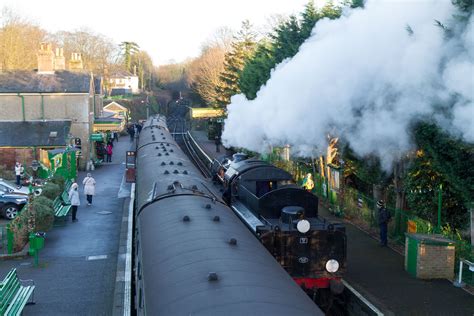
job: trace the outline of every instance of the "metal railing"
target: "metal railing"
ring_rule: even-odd
[[[465,259],[460,259],[459,261],[459,265],[458,278],[453,282],[454,286],[459,287],[463,287],[467,284],[473,285],[474,283],[474,263],[469,261]],[[464,270],[468,270],[466,272],[463,279],[463,274]],[[466,275],[466,274],[470,272],[470,277]],[[467,269],[464,269],[466,267],[463,265],[466,265]]]

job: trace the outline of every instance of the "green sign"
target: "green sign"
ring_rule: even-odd
[[[93,141],[103,141],[103,137],[101,133],[94,133],[90,135],[90,140]]]

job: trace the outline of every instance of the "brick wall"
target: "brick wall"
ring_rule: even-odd
[[[0,148],[0,166],[1,164],[9,175],[8,170],[11,170],[11,177],[4,176],[11,179],[14,178],[14,168],[16,161],[20,162],[25,166],[30,166],[32,161],[34,158],[34,148]]]
[[[444,246],[442,245],[420,244],[418,246],[417,278],[428,279],[440,278],[453,279],[454,275],[455,249],[455,245],[448,245]]]

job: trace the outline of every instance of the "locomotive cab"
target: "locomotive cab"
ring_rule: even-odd
[[[292,177],[288,172],[262,161],[254,159],[249,159],[231,163],[225,173],[224,180],[226,187],[231,193],[230,199],[235,205],[233,210],[245,209],[240,217],[245,221],[253,221],[247,225],[253,227],[256,234],[268,250],[299,284],[309,289],[330,287],[330,281],[339,279],[345,270],[346,252],[346,240],[345,229],[343,225],[329,222],[322,218],[318,218],[318,197],[295,184]],[[250,211],[254,216],[249,216]],[[256,226],[256,222],[261,223]]]

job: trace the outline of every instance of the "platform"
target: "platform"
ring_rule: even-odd
[[[114,142],[114,152],[111,163],[105,163],[95,170],[91,172],[97,183],[96,188],[96,194],[93,199],[93,205],[87,206],[86,198],[82,191],[82,180],[87,172],[79,172],[78,182],[80,190],[81,205],[78,209],[77,222],[71,222],[70,215],[65,226],[55,227],[47,233],[45,241],[45,248],[39,252],[39,265],[35,268],[33,258],[29,257],[25,259],[0,261],[0,275],[5,276],[11,268],[17,267],[18,276],[22,279],[33,279],[36,285],[35,294],[36,304],[26,306],[22,315],[112,315],[115,305],[114,301],[118,295],[119,306],[122,296],[114,291],[124,284],[117,276],[117,265],[120,251],[124,250],[120,245],[121,226],[128,211],[128,205],[125,198],[118,198],[119,191],[123,197],[127,196],[127,184],[123,183],[125,151],[130,148],[130,139],[126,137],[121,137],[119,142]]]

